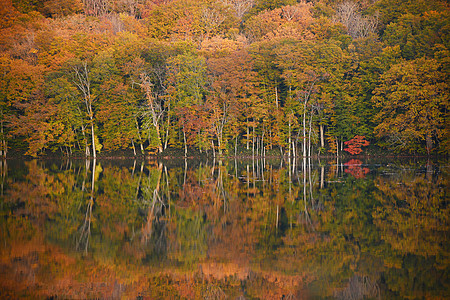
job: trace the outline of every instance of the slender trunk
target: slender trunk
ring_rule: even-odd
[[[255,126],[253,126],[252,142],[252,155],[254,158],[255,154]]]
[[[431,135],[428,133],[427,132],[426,139],[426,145],[427,155],[430,155],[431,151],[433,147],[433,143]]]
[[[256,155],[258,158],[259,154],[259,137],[260,136],[256,137]]]
[[[218,140],[218,150],[220,157],[222,154],[222,130],[220,130],[220,131],[217,138]]]
[[[306,103],[305,101],[305,106],[304,110],[305,110],[303,114],[303,145],[302,143],[303,149],[303,157],[306,157],[307,152],[306,151]]]
[[[312,123],[312,111],[311,113],[309,123],[308,141],[308,156],[311,157],[311,139]]]
[[[83,226],[82,225],[79,241],[78,239],[76,248],[78,249],[82,248],[81,247],[83,243],[84,245],[85,254],[88,254],[88,250],[90,235],[92,215],[92,210],[94,202],[95,180],[96,159],[94,158],[93,162],[92,177],[90,196],[90,200],[89,200],[85,216],[85,220]]]
[[[158,152],[160,153],[164,152],[163,151],[160,135],[160,130],[158,125],[156,123],[155,127],[158,140]]]
[[[76,140],[76,144],[78,145],[78,148],[81,152],[81,147],[78,137]],[[74,144],[74,149],[76,147]]]
[[[6,180],[7,172],[7,160],[2,160],[4,159],[0,160],[0,170],[2,181],[1,183],[0,196],[3,196],[4,194],[4,188]]]
[[[144,154],[144,150],[143,145],[142,138],[138,122],[137,118],[135,117],[136,128],[137,130],[139,140],[140,144],[140,149],[142,154]]]
[[[199,130],[197,134],[198,139],[198,143],[199,151],[201,154],[203,150],[202,151],[201,136],[201,130]]]
[[[85,153],[86,157],[89,157],[90,156],[90,152],[88,144],[88,141],[86,136],[85,129],[84,125],[82,125],[82,131],[83,137],[85,144]]]
[[[183,134],[185,153],[185,157],[187,157],[187,142],[185,130],[184,126],[183,125]]]
[[[309,182],[310,198],[311,204],[313,207],[314,209],[314,205],[313,190],[312,182],[311,165],[311,159],[309,156],[308,161],[308,166]]]
[[[278,229],[279,217],[279,206],[277,203],[276,218],[276,229]]]
[[[270,145],[269,148],[270,146],[270,150],[273,150],[273,144],[272,140],[273,141],[272,131],[273,130],[269,129],[269,138],[268,136]]]
[[[321,166],[320,181],[320,189],[323,189],[324,185],[324,172],[325,174],[324,166]]]
[[[240,135],[237,135],[235,139],[235,158],[237,155],[237,146],[238,136]]]
[[[131,137],[131,141],[134,155],[136,158],[136,150],[134,142],[132,138]]]
[[[261,141],[261,148],[262,156],[265,157],[266,152],[265,154],[264,140],[265,130],[263,127],[263,131]]]
[[[324,128],[323,124],[320,124],[319,128],[320,130],[320,136],[321,148],[324,148],[325,147],[324,142]]]
[[[246,145],[246,149],[249,150],[249,133],[250,135],[249,130],[248,121],[247,119],[247,124],[246,128],[247,134]]]
[[[336,153],[338,157],[339,155],[339,141],[337,137],[336,138]]]
[[[275,96],[276,104],[276,108],[278,111],[278,105],[279,107],[278,102],[278,98],[277,87],[275,87],[275,94],[276,98]]]
[[[2,111],[1,120],[1,129],[0,134],[2,138],[0,146],[0,157],[5,158],[6,158],[7,151],[6,146],[6,140],[4,134],[3,116],[3,112]]]
[[[185,164],[184,173],[183,190],[185,186],[186,185],[187,173],[187,169],[188,165],[186,156],[184,160]]]
[[[91,121],[91,127],[92,143],[93,157],[95,160],[96,156],[96,147],[95,142],[94,125],[92,116],[90,117]]]
[[[170,103],[169,101],[167,116],[167,126],[166,131],[165,135],[166,133],[164,144],[164,149],[167,149],[169,137],[170,120]]]
[[[139,176],[138,182],[135,195],[135,200],[139,199],[138,198],[139,192],[141,185],[143,171],[144,163],[142,160],[141,165]]]
[[[288,151],[288,157],[292,156],[291,155],[291,142],[292,144],[291,139],[291,119],[289,116],[288,121],[288,146],[289,144]]]

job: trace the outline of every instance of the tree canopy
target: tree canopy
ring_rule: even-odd
[[[195,151],[224,154],[259,154],[310,155],[329,152],[343,153],[344,143],[362,135],[370,142],[369,151],[406,151],[413,154],[449,153],[449,39],[450,10],[447,1],[408,1],[322,0],[316,1],[194,0],[83,0],[60,1],[4,0],[0,10],[0,70],[1,155],[16,150],[34,156],[51,151],[61,151],[67,155],[97,156],[98,152],[131,149],[136,153],[160,153],[170,148],[184,149],[186,155]]]

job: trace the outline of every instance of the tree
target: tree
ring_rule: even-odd
[[[90,68],[88,68],[87,61],[82,61],[72,66],[73,82],[77,87],[81,93],[86,111],[87,116],[89,119],[89,123],[91,130],[92,151],[92,155],[95,159],[96,155],[96,139],[94,127],[94,116],[93,103],[95,99],[92,94],[91,87]],[[86,149],[86,155],[88,156],[88,152]]]
[[[397,21],[387,25],[383,35],[383,39],[386,44],[390,46],[400,46],[401,54],[404,59],[411,60],[424,56],[433,57],[438,45],[444,45],[448,48],[448,42],[450,35],[445,29],[450,19],[450,14],[448,8],[441,11],[436,11],[432,10],[417,14],[408,13],[401,16]]]
[[[227,5],[232,7],[235,11],[236,17],[241,20],[243,16],[253,7],[255,0],[221,0],[222,3],[227,6]]]
[[[378,24],[378,16],[362,16],[359,10],[358,3],[351,1],[347,0],[337,5],[336,14],[336,21],[340,22],[347,28],[348,34],[354,38],[363,38],[372,35],[376,32]]]
[[[449,151],[441,148],[446,138],[446,115],[449,109],[449,91],[447,83],[448,75],[441,72],[442,66],[434,59],[421,58],[411,61],[401,61],[381,76],[381,83],[374,91],[373,102],[380,110],[374,119],[378,124],[375,129],[376,136],[382,139],[380,145],[396,151],[423,152],[424,150],[429,154],[436,148],[445,152]]]
[[[311,142],[313,114],[317,103],[319,103],[317,97],[321,91],[328,90],[335,90],[341,88],[342,82],[348,59],[347,55],[342,49],[339,42],[335,40],[330,40],[326,41],[307,41],[287,43],[279,49],[277,62],[279,67],[283,69],[283,76],[289,89],[293,89],[292,93],[303,106],[301,111],[302,125],[303,155],[308,157],[311,153]],[[308,137],[306,133],[308,130]]]
[[[121,61],[114,60],[109,49],[99,53],[94,59],[94,70],[96,79],[99,83],[99,88],[102,92],[98,97],[97,113],[98,131],[104,147],[109,150],[122,149],[127,148],[130,144],[136,156],[136,152],[135,141],[140,143],[142,153],[143,151],[143,142],[140,135],[138,124],[136,124],[138,115],[138,96],[133,92],[132,87],[125,82],[123,74],[120,73],[117,65]]]
[[[174,112],[180,117],[178,120],[181,128],[186,152],[187,150],[187,143],[186,134],[189,126],[186,123],[189,118],[189,113],[198,110],[195,108],[203,105],[206,99],[208,82],[206,60],[203,56],[198,56],[193,53],[184,53],[171,58],[169,61],[169,82],[168,93],[172,103]]]
[[[347,145],[347,148],[343,149],[353,155],[361,153],[362,151],[361,147],[366,146],[367,146],[370,144],[367,140],[366,141],[364,136],[363,136],[356,135],[354,138],[348,141],[344,142],[345,145]]]
[[[254,111],[258,103],[256,96],[258,91],[256,85],[256,74],[252,69],[252,65],[251,58],[246,50],[243,50],[216,57],[211,57],[208,61],[208,69],[211,80],[211,92],[208,98],[208,102],[213,112],[212,117],[212,121],[214,125],[214,131],[218,141],[218,145],[219,153],[222,154],[223,149],[225,149],[228,138],[225,136],[227,129],[231,129],[230,125],[236,122],[240,119],[252,119],[254,123],[257,117]],[[234,138],[238,139],[239,133],[238,128],[234,127],[234,132],[228,132]]]

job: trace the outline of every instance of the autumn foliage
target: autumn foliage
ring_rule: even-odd
[[[391,1],[219,0],[41,0],[3,0],[0,11],[0,157],[11,150],[35,156],[57,151],[68,156],[96,156],[99,151],[132,150],[142,156],[171,149],[184,149],[184,153],[253,154],[301,155],[310,156],[316,153],[334,152],[340,156],[345,140],[348,153],[360,154],[366,142],[354,135],[371,136],[371,142],[382,149],[415,153],[449,152],[449,113],[448,29],[449,11],[447,1]]]
[[[350,174],[357,179],[361,179],[365,177],[369,172],[370,170],[366,167],[362,167],[362,161],[361,161],[357,159],[352,159],[347,162],[347,163],[343,164],[347,167],[345,170],[345,172]]]
[[[344,144],[348,147],[343,149],[353,155],[361,153],[362,151],[361,147],[367,146],[370,144],[369,141],[365,140],[365,136],[362,136],[356,135],[354,138],[348,141],[344,142]]]

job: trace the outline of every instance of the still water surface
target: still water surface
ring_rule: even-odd
[[[382,161],[368,160],[303,160],[259,159],[255,160],[191,160],[145,161],[123,160],[51,160],[9,161],[1,163],[0,230],[0,297],[47,298],[218,299],[412,299],[433,298],[442,299],[450,297],[449,272],[449,161],[440,162],[416,159]]]

